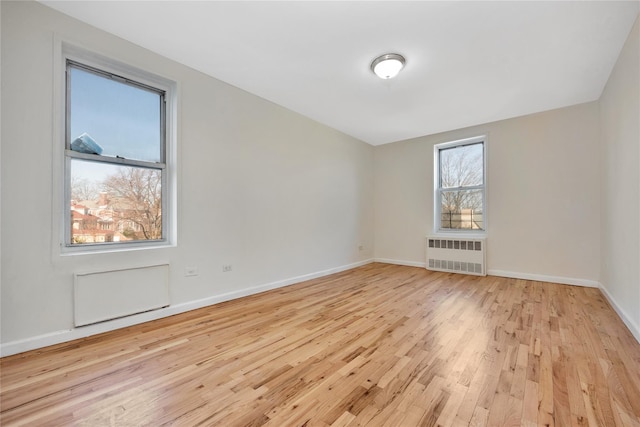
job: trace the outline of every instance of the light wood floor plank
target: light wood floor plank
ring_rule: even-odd
[[[640,346],[597,289],[495,277],[480,277],[431,272],[418,268],[374,263],[348,271],[143,324],[64,344],[0,359],[0,423],[4,426],[38,425],[115,426],[363,426],[640,426]]]

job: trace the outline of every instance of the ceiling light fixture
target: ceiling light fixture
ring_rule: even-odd
[[[375,58],[371,64],[371,70],[379,77],[383,79],[389,79],[394,77],[401,71],[405,64],[405,58],[401,55],[394,53],[388,53]]]

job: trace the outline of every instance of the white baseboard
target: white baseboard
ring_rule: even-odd
[[[382,263],[399,265],[415,267],[420,267],[425,268],[427,263],[421,262],[408,261],[391,259],[381,258],[375,258],[374,257],[373,262],[378,262]]]
[[[158,319],[227,301],[325,276],[376,262],[424,268],[426,263],[380,258],[375,258],[342,266],[278,281],[217,295],[202,299],[174,305],[161,309],[87,326],[54,332],[16,341],[0,344],[0,357],[2,357],[66,342]],[[505,277],[599,288],[636,339],[640,344],[640,327],[634,323],[630,317],[615,301],[606,288],[597,282],[590,280],[504,271],[500,270],[489,270],[487,274]]]
[[[518,279],[555,283],[578,286],[596,288],[600,289],[610,304],[638,342],[640,343],[640,326],[636,324],[626,312],[617,304],[615,300],[604,286],[597,281],[559,276],[553,276],[527,273],[523,273],[500,270],[488,270],[486,274],[490,275]],[[374,258],[374,262],[420,267],[425,267],[426,263],[380,258]]]
[[[599,288],[609,303],[611,305],[635,338],[640,344],[640,326],[635,323],[625,310],[620,307],[604,285],[600,284]]]
[[[511,278],[537,281],[555,283],[578,286],[598,288],[600,286],[599,282],[591,280],[585,279],[573,278],[561,276],[553,276],[536,274],[515,272],[500,270],[495,270],[491,269],[486,271],[488,275],[490,275]]]
[[[321,271],[264,284],[184,303],[178,304],[147,312],[95,324],[50,333],[15,341],[0,344],[0,357],[7,356],[87,337],[98,334],[174,315],[219,303],[306,281],[362,266],[374,261],[370,259]]]
[[[599,282],[585,279],[572,278],[560,276],[554,276],[535,274],[514,272],[501,270],[487,270],[488,275],[519,279],[538,281],[563,284],[587,287],[600,287]],[[383,263],[416,267],[426,268],[426,263],[420,262],[381,258],[374,258],[373,261]]]

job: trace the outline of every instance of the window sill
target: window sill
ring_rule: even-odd
[[[74,246],[70,247],[62,245],[61,247],[60,256],[93,255],[111,253],[115,253],[161,249],[176,247],[176,244],[164,241],[153,243],[144,243],[140,244],[132,243],[125,246],[119,245],[108,245]]]

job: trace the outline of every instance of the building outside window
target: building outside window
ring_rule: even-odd
[[[65,136],[65,204],[66,208],[65,247],[82,247],[166,242],[168,233],[167,136],[167,89],[159,87],[74,60],[66,59]]]
[[[440,144],[434,146],[435,182],[435,231],[469,231],[480,232],[486,230],[486,152],[486,137],[482,136]]]

